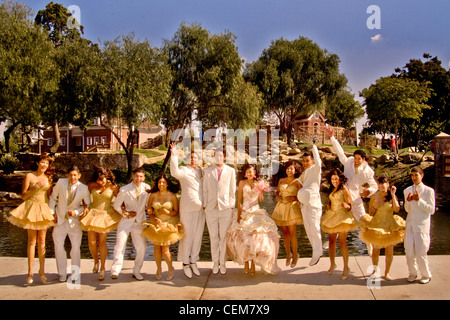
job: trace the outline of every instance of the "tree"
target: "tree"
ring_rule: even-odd
[[[73,115],[79,113],[75,110],[71,110],[70,107],[78,107],[69,100],[65,99],[66,94],[66,90],[71,90],[71,87],[66,86],[67,81],[71,81],[69,78],[74,70],[68,69],[68,66],[73,66],[72,60],[77,60],[76,52],[70,52],[70,42],[83,42],[78,45],[90,44],[81,38],[81,34],[84,29],[82,25],[79,30],[68,24],[68,20],[72,15],[69,10],[62,5],[57,3],[50,2],[44,10],[39,10],[35,18],[35,24],[42,27],[46,31],[56,50],[55,59],[55,63],[57,67],[54,71],[55,76],[59,82],[59,90],[48,95],[45,100],[44,111],[44,124],[52,127],[54,135],[54,142],[51,151],[56,153],[60,144],[60,135],[59,126],[70,124]],[[77,50],[81,48],[76,46]]]
[[[326,114],[327,122],[334,126],[342,127],[348,129],[354,127],[356,120],[364,116],[365,112],[360,103],[354,99],[354,95],[346,89],[342,90],[339,90],[333,100],[326,104]]]
[[[223,124],[239,127],[245,129],[255,125],[260,116],[259,110],[261,102],[255,89],[251,84],[246,84],[241,74],[242,64],[235,42],[235,36],[228,31],[221,34],[213,34],[198,24],[189,25],[182,23],[172,39],[165,41],[164,49],[168,56],[168,63],[174,76],[171,88],[171,97],[162,114],[162,122],[167,129],[166,145],[174,129],[186,126],[193,120],[191,116],[195,113],[197,117],[195,120],[202,120],[206,125]]]
[[[437,57],[433,57],[426,53],[422,56],[428,61],[423,62],[419,59],[411,59],[402,69],[398,68],[393,76],[401,78],[415,80],[423,84],[426,84],[428,88],[432,89],[432,93],[427,103],[430,108],[423,110],[423,114],[419,121],[410,124],[404,129],[408,130],[409,136],[415,140],[413,142],[416,146],[419,140],[423,140],[428,141],[441,132],[450,130],[450,118],[448,114],[450,110],[450,70],[446,70],[442,65],[442,63]]]
[[[0,122],[9,120],[11,124],[4,133],[5,139],[5,151],[8,152],[10,135],[19,125],[36,127],[41,121],[41,106],[47,95],[55,91],[57,86],[54,76],[55,65],[53,61],[54,49],[46,34],[32,24],[31,19],[31,9],[25,5],[11,1],[5,1],[0,4],[0,106]]]
[[[127,179],[131,179],[132,171],[132,161],[135,139],[139,128],[145,120],[157,121],[162,105],[166,105],[169,97],[169,86],[171,78],[170,72],[166,63],[167,57],[159,50],[151,46],[148,40],[140,42],[136,40],[134,34],[130,34],[119,39],[105,42],[103,50],[103,69],[96,96],[93,101],[92,116],[100,117],[101,125],[110,131],[116,138],[125,151],[128,163]],[[123,142],[116,129],[118,123],[123,123],[128,132],[127,142]]]
[[[397,139],[400,126],[408,120],[419,121],[424,109],[430,108],[425,103],[430,97],[431,91],[427,86],[416,81],[407,79],[388,77],[382,77],[369,87],[364,89],[360,94],[365,100],[366,111],[369,121],[370,126],[376,127],[378,132],[383,133],[390,132],[395,133]]]
[[[281,38],[272,42],[269,48],[265,49],[257,61],[247,65],[245,72],[245,78],[257,86],[263,97],[265,104],[265,112],[276,114],[280,122],[280,133],[287,135],[288,142],[290,142],[293,123],[297,115],[302,112],[309,112],[323,107],[323,105],[333,100],[337,92],[346,86],[347,80],[344,75],[339,73],[339,57],[321,48],[309,38],[301,37],[291,41]]]

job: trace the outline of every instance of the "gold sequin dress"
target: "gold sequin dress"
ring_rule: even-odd
[[[405,231],[405,220],[399,216],[394,214],[392,203],[386,202],[378,208],[374,217],[367,214],[362,217],[359,222],[361,227],[360,238],[363,242],[372,244],[373,248],[385,248],[403,242]]]
[[[92,231],[100,233],[108,233],[114,230],[116,230],[121,219],[121,215],[113,208],[112,201],[114,196],[113,191],[114,190],[108,189],[101,193],[97,190],[93,189],[91,193],[92,197],[92,203],[90,204],[88,213],[80,219],[81,227],[82,231]]]
[[[149,221],[144,221],[142,224],[147,227],[142,231],[142,235],[144,236],[155,245],[166,246],[174,244],[184,237],[184,230],[181,224],[179,219],[179,215],[175,217],[167,214],[173,210],[173,203],[169,201],[162,204],[158,202],[153,202],[152,207],[154,208],[155,216],[162,221],[162,225],[158,226],[154,224]]]
[[[276,205],[272,214],[272,218],[278,226],[287,226],[295,224],[302,224],[303,220],[299,201],[286,201],[287,197],[293,196],[297,197],[298,188],[293,184],[290,185],[286,184],[280,184],[280,191],[281,199]]]
[[[342,203],[345,201],[343,189],[338,191],[330,194],[331,207],[325,213],[322,217],[321,226],[323,231],[330,234],[344,232],[349,232],[358,229],[358,222],[354,217],[351,211],[346,209],[342,207]]]
[[[9,213],[8,221],[14,225],[24,229],[37,230],[45,230],[54,225],[54,217],[49,207],[48,202],[47,192],[50,188],[50,184],[47,184],[47,186],[35,189],[29,199],[26,200],[18,207]]]

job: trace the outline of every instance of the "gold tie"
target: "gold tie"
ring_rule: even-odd
[[[136,186],[135,185],[135,189],[137,200],[139,200],[140,192],[140,188]]]

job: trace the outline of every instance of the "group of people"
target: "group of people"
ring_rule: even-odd
[[[167,280],[171,280],[175,274],[170,246],[178,242],[178,261],[182,262],[184,275],[188,278],[201,275],[197,265],[199,259],[205,223],[209,233],[213,274],[226,274],[227,257],[244,266],[244,273],[255,275],[257,265],[267,274],[275,274],[281,270],[277,263],[280,236],[278,230],[280,226],[286,253],[286,266],[295,267],[299,259],[297,233],[297,225],[303,224],[312,248],[311,266],[316,265],[323,254],[321,231],[330,234],[328,244],[330,261],[329,276],[336,267],[336,242],[339,241],[344,264],[342,279],[347,279],[350,271],[348,264],[349,255],[346,240],[349,232],[360,228],[360,239],[366,244],[374,266],[378,265],[380,249],[385,248],[386,262],[385,279],[390,280],[389,270],[392,262],[394,245],[404,241],[410,283],[414,282],[420,270],[422,283],[429,283],[431,276],[427,255],[430,243],[430,217],[435,211],[434,190],[421,183],[425,173],[419,166],[410,171],[414,185],[404,191],[407,221],[395,214],[400,208],[395,189],[384,176],[375,180],[373,171],[367,163],[364,151],[357,149],[352,157],[347,157],[331,130],[327,130],[334,148],[344,168],[344,172],[334,168],[328,176],[330,187],[329,202],[323,215],[320,191],[322,176],[322,165],[317,146],[313,144],[312,151],[303,154],[301,165],[293,161],[286,163],[276,190],[277,203],[271,215],[259,206],[270,186],[262,180],[257,164],[247,164],[243,167],[237,183],[235,169],[225,164],[226,154],[221,148],[214,151],[215,164],[204,169],[200,164],[200,156],[193,150],[187,155],[188,165],[179,165],[180,155],[175,143],[170,144],[170,175],[180,182],[182,196],[178,199],[167,176],[162,174],[156,178],[152,187],[145,183],[145,169],[134,169],[132,182],[119,189],[113,174],[109,169],[96,166],[93,177],[87,186],[80,182],[81,172],[75,165],[53,187],[52,158],[44,155],[39,158],[36,170],[27,174],[24,180],[22,190],[23,203],[10,213],[9,222],[28,231],[28,272],[26,283],[33,284],[33,266],[35,247],[37,242],[40,266],[39,273],[42,284],[47,282],[44,267],[46,230],[52,226],[59,281],[65,282],[69,273],[72,278],[79,276],[81,239],[83,230],[88,233],[89,248],[94,261],[93,272],[99,274],[99,280],[105,279],[105,263],[107,255],[106,238],[109,232],[116,230],[116,241],[111,272],[111,279],[117,279],[122,269],[126,244],[130,232],[136,253],[132,277],[143,280],[141,273],[147,247],[147,240],[153,243],[157,269],[155,278],[161,280],[163,258],[168,265]],[[67,235],[72,243],[70,253],[72,269],[67,269],[67,254],[63,246]],[[370,196],[369,211],[367,214],[362,200]]]

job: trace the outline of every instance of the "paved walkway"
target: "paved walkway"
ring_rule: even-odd
[[[441,300],[450,299],[450,285],[449,274],[450,256],[429,256],[433,279],[429,284],[407,283],[407,268],[404,256],[395,256],[391,271],[392,281],[381,280],[368,287],[368,269],[371,265],[371,259],[367,256],[350,257],[350,277],[346,280],[341,280],[342,266],[342,258],[337,258],[338,267],[332,275],[328,276],[326,272],[329,267],[329,261],[327,257],[322,258],[316,266],[308,267],[309,258],[300,259],[296,267],[292,269],[284,266],[284,260],[278,260],[282,271],[276,275],[266,275],[257,269],[256,275],[252,276],[243,273],[243,267],[231,262],[227,262],[228,270],[226,275],[213,275],[211,271],[212,262],[199,262],[201,276],[188,279],[184,276],[180,262],[175,262],[175,277],[170,281],[165,280],[167,268],[164,262],[162,280],[156,281],[154,276],[156,268],[154,261],[146,261],[142,270],[144,281],[137,281],[132,278],[133,261],[126,261],[118,280],[111,280],[109,270],[104,281],[98,281],[97,275],[91,273],[93,260],[82,260],[80,285],[72,284],[72,289],[65,283],[59,283],[54,259],[46,258],[46,272],[49,282],[45,285],[41,284],[37,273],[38,267],[38,259],[35,260],[35,268],[34,285],[24,285],[27,271],[27,258],[18,258],[0,257],[0,299],[20,300],[24,299],[37,300],[162,300],[326,300],[423,300]],[[379,260],[382,273],[384,272],[384,255]],[[110,267],[113,261],[107,260],[107,271]]]

